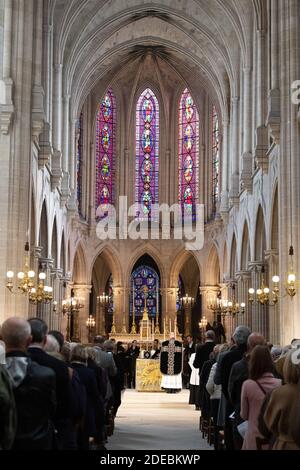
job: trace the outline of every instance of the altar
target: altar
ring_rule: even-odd
[[[160,371],[160,361],[156,359],[137,359],[136,364],[136,391],[143,392],[162,392],[161,385],[162,375]]]

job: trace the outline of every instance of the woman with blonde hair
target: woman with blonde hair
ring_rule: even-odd
[[[271,450],[300,450],[300,366],[298,357],[300,351],[292,350],[287,355],[283,367],[283,375],[285,384],[281,387],[273,391],[264,414],[264,422],[266,426],[275,438],[275,442]]]

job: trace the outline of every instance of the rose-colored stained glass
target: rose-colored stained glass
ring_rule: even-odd
[[[137,217],[141,220],[153,220],[154,216],[152,209],[152,204],[158,204],[159,200],[159,108],[158,99],[148,87],[141,95],[137,103],[136,114],[136,175],[135,202],[139,204],[139,208],[137,211]]]
[[[101,102],[98,109],[96,121],[96,206],[96,210],[101,204],[105,214],[107,204],[113,205],[115,201],[114,177],[115,173],[115,152],[116,144],[115,140],[116,122],[116,103],[115,96],[110,88],[106,93]]]
[[[220,139],[219,124],[218,115],[215,106],[213,106],[212,111],[212,201],[213,213],[216,213],[217,204],[219,197],[219,182],[220,160]]]
[[[179,112],[179,188],[178,199],[182,209],[182,213],[194,220],[196,216],[196,205],[199,201],[199,116],[197,108],[191,95],[188,89],[185,89],[180,99]]]

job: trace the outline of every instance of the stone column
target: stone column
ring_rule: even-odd
[[[278,275],[278,250],[266,250],[265,254],[266,262],[268,266],[268,274],[269,272],[268,280],[268,284],[270,288],[270,292],[271,304],[269,308],[269,335],[268,339],[274,344],[280,344],[279,328],[280,330],[279,315],[279,303],[275,304],[272,301],[272,291],[273,283],[272,278],[274,275]],[[282,292],[279,294],[282,295]],[[282,278],[280,281],[282,282]]]
[[[45,272],[46,276],[44,284],[48,286],[52,286],[52,282],[51,275],[53,269],[53,265],[54,261],[50,258],[39,258],[39,264],[38,269],[36,272],[36,281],[38,284],[39,278],[38,280],[39,272]],[[52,321],[52,304],[41,303],[37,307],[37,316],[46,322],[51,329]]]
[[[58,306],[62,304],[63,299],[61,296],[62,292],[61,291],[61,286],[63,273],[62,269],[51,269],[51,285],[53,289],[53,300],[51,305],[50,316],[50,321],[49,328],[60,331],[60,318],[59,313]],[[54,306],[53,302],[57,302],[57,307],[55,312],[54,310]]]
[[[204,286],[200,286],[201,301],[202,309],[201,315],[202,319],[205,316],[210,324],[212,324],[216,319],[216,314],[212,311],[208,309],[208,305],[211,299],[212,300],[216,300],[218,291],[220,290],[220,287],[215,285],[206,285]]]
[[[262,282],[262,267],[266,268],[264,261],[249,262],[249,267],[251,271],[251,285],[255,290],[255,300],[252,305],[252,331],[258,332],[262,334],[267,338],[268,336],[268,319],[269,309],[268,305],[263,305],[258,302],[256,292],[261,286]],[[267,285],[268,279],[268,273],[266,272],[263,274],[265,282],[265,285]]]
[[[222,177],[221,192],[221,201],[220,210],[223,218],[223,212],[225,215],[228,211],[228,160],[229,156],[228,151],[228,133],[229,131],[228,120],[223,120],[223,131],[222,160],[221,173]],[[225,219],[226,221],[226,214]]]
[[[232,110],[231,133],[231,179],[230,192],[229,196],[232,204],[238,204],[239,186],[239,145],[238,147],[239,139],[239,128],[238,124],[239,106],[239,97],[237,96],[232,98]]]
[[[299,207],[300,189],[299,185],[300,171],[299,152],[300,154],[299,123],[297,119],[297,105],[291,102],[291,84],[300,77],[299,47],[300,48],[299,25],[300,6],[298,0],[291,0],[287,2],[281,1],[278,4],[279,34],[279,44],[281,61],[280,66],[281,117],[280,147],[278,173],[279,181],[279,258],[280,278],[285,284],[290,267],[289,244],[294,244],[294,268],[298,280],[300,271],[300,216]],[[281,345],[290,344],[291,338],[300,338],[300,297],[299,290],[297,286],[297,294],[292,300],[288,295],[280,299],[280,341]]]
[[[243,75],[244,95],[243,103],[244,107],[243,112],[243,152],[242,157],[241,180],[241,189],[246,189],[250,191],[252,190],[252,180],[253,160],[251,151],[252,145],[252,71],[251,67],[245,67],[243,71]]]
[[[268,119],[267,121],[270,128],[271,134],[276,144],[280,144],[280,101],[279,78],[279,58],[278,35],[278,0],[270,0],[271,19],[270,24],[271,31],[270,38],[270,87],[268,99]]]
[[[186,336],[191,334],[191,326],[192,310],[192,306],[191,302],[189,302],[185,304],[184,305],[185,318],[184,327],[184,335]]]
[[[73,287],[75,297],[79,298],[83,304],[83,308],[80,309],[74,312],[74,316],[73,323],[74,327],[73,336],[78,336],[78,340],[82,343],[88,343],[88,328],[87,330],[86,322],[89,316],[89,305],[90,295],[92,287],[91,285],[81,284],[74,284]]]
[[[251,271],[238,271],[236,275],[238,283],[238,301],[240,305],[243,301],[246,305],[244,315],[239,314],[238,318],[238,322],[252,329],[252,325],[251,312],[252,308],[251,304],[248,300],[248,292],[251,285]]]
[[[114,286],[113,291],[114,305],[115,325],[117,334],[118,333],[120,333],[122,329],[123,319],[123,314],[124,302],[123,297],[125,293],[125,289],[120,286]]]

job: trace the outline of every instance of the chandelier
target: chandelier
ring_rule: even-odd
[[[17,291],[14,290],[14,281],[15,275],[13,271],[9,270],[7,273],[7,279],[6,286],[8,290],[12,293],[20,292],[28,296],[30,303],[37,305],[42,303],[49,304],[53,299],[53,287],[45,285],[46,273],[42,272],[39,273],[37,282],[35,281],[36,275],[35,271],[29,267],[29,245],[28,241],[25,245],[25,259],[23,271],[17,272]]]
[[[195,301],[195,299],[187,294],[184,296],[180,298],[182,299],[180,299],[183,306],[187,306],[188,307],[193,305]]]
[[[221,289],[217,293],[216,299],[211,299],[208,301],[207,308],[215,313],[216,316],[226,317],[227,316],[231,316],[235,317],[238,314],[244,314],[246,305],[244,301],[240,304],[236,301],[235,292],[235,285],[231,284],[230,286],[232,290],[232,299],[222,299]]]

